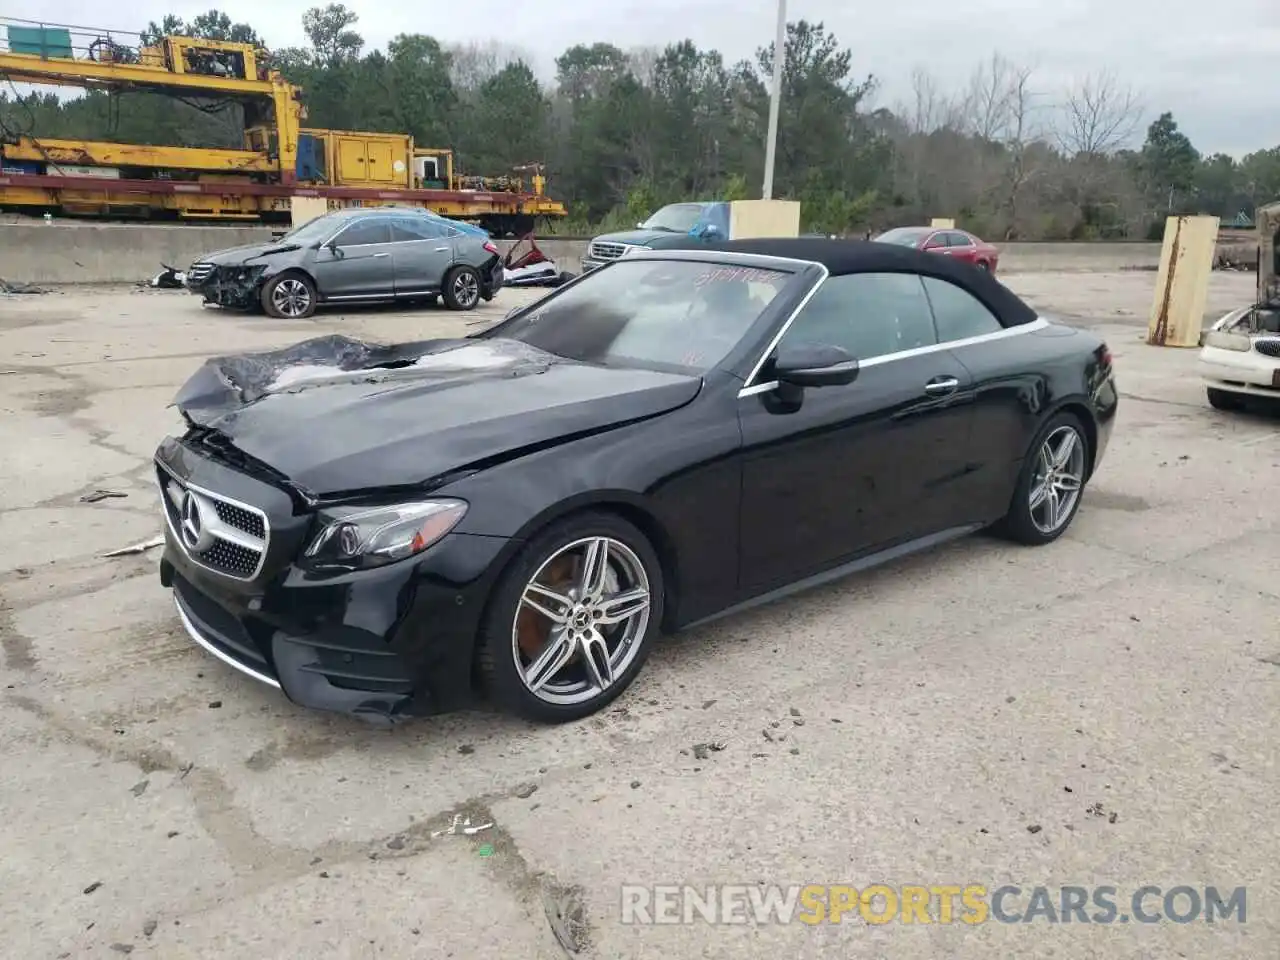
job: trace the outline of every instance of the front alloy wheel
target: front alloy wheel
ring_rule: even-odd
[[[479,662],[488,686],[501,706],[535,720],[572,720],[597,712],[630,685],[642,664],[662,616],[662,574],[655,554],[641,533],[623,519],[606,513],[573,518],[533,540],[500,583],[482,632]]]
[[[572,705],[594,699],[609,691],[637,654],[648,624],[652,592],[642,562],[626,544],[609,537],[592,537],[570,543],[544,562],[525,587],[512,628],[512,655],[526,687],[532,695],[552,704]]]
[[[291,319],[306,319],[314,314],[317,303],[316,289],[307,278],[299,274],[286,274],[269,281],[263,289],[261,297],[264,309],[271,317]]]

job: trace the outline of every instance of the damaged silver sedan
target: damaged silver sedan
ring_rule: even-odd
[[[206,256],[191,265],[184,278],[187,288],[209,304],[240,310],[261,309],[276,318],[305,319],[323,304],[384,301],[435,302],[441,298],[450,310],[468,311],[494,297],[503,284],[504,271],[500,251],[484,232],[423,211],[401,208],[339,210],[307,222],[276,241],[227,249]]]

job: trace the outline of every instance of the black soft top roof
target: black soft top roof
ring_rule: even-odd
[[[873,241],[799,237],[795,238],[764,238],[722,241],[710,244],[693,238],[677,244],[664,245],[663,249],[716,250],[752,255],[779,257],[820,263],[832,277],[856,273],[897,272],[915,273],[947,280],[965,289],[985,304],[1006,327],[1029,323],[1038,319],[1038,313],[987,272],[939,254],[928,253],[908,247]]]

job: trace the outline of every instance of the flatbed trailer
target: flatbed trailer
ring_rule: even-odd
[[[516,168],[517,176],[469,177],[454,175],[452,150],[419,148],[408,135],[305,128],[301,91],[268,66],[269,54],[253,45],[168,36],[153,45],[128,46],[117,33],[0,18],[7,27],[7,43],[0,46],[0,75],[13,81],[106,90],[147,89],[176,96],[201,95],[231,99],[245,107],[244,149],[131,144],[7,134],[0,139],[0,208],[35,214],[51,212],[77,216],[212,221],[288,222],[293,197],[325,198],[330,208],[394,205],[419,206],[453,218],[474,222],[500,236],[528,233],[540,220],[566,218],[566,206],[546,195],[546,180],[540,163]]]

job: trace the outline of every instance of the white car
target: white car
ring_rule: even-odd
[[[1199,373],[1206,387],[1207,398],[1210,405],[1219,410],[1239,410],[1251,398],[1265,398],[1280,402],[1280,309],[1250,306],[1231,311],[1206,330],[1201,338],[1202,349],[1198,362]]]

